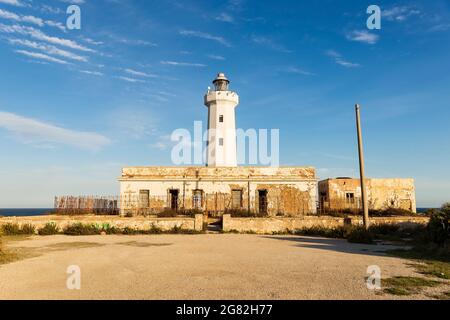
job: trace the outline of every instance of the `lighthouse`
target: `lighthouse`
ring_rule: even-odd
[[[206,166],[174,167],[129,167],[123,168],[120,180],[121,208],[121,215],[150,215],[170,209],[176,212],[180,210],[191,210],[207,212],[218,216],[228,213],[232,210],[241,210],[274,217],[283,213],[289,216],[301,216],[317,213],[317,181],[314,167],[286,167],[238,166],[237,151],[239,133],[236,129],[236,108],[239,104],[239,95],[230,89],[230,82],[224,73],[219,73],[213,82],[214,88],[209,88],[203,98],[208,111],[208,124],[206,158]],[[203,213],[195,217],[195,230],[203,230]],[[201,135],[196,130],[196,143]],[[226,226],[224,216],[224,231],[228,230]]]
[[[205,104],[208,109],[208,130],[207,153],[207,167],[237,167],[237,150],[236,121],[235,110],[239,103],[239,95],[229,89],[230,82],[227,78],[224,73],[219,73],[213,82],[214,90],[209,90],[205,96]]]

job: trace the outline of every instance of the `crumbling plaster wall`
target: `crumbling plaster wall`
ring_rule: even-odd
[[[367,196],[370,210],[380,210],[392,207],[416,212],[416,204],[414,179],[367,179]],[[361,188],[359,179],[331,179],[319,182],[319,199],[322,193],[326,193],[327,197],[325,206],[332,210],[361,208]],[[355,194],[355,203],[353,206],[346,202],[346,194],[350,192]]]
[[[161,209],[170,207],[169,190],[179,190],[179,196],[178,204],[180,208],[191,209],[194,203],[193,198],[194,191],[199,190],[204,192],[201,210],[222,212],[231,207],[231,195],[233,190],[242,190],[242,209],[247,210],[250,204],[250,210],[258,212],[259,208],[259,190],[268,190],[268,214],[273,216],[282,213],[289,215],[316,214],[316,205],[317,183],[314,169],[297,167],[289,168],[244,167],[224,168],[190,167],[186,168],[174,167],[134,167],[132,168],[124,168],[120,182],[123,214],[134,202],[134,206],[138,205],[139,190],[149,190],[151,200],[150,205],[152,209]],[[130,199],[129,204],[126,203],[125,199]]]

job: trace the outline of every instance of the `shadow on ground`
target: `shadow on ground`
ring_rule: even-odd
[[[401,249],[405,249],[405,246],[387,245],[378,245],[358,244],[350,243],[345,240],[341,239],[319,238],[299,236],[287,236],[283,237],[277,236],[264,236],[264,238],[281,241],[288,241],[293,242],[296,247],[303,248],[318,249],[328,251],[332,251],[344,253],[353,254],[375,256],[382,256],[384,257],[389,256],[385,253],[390,250]]]

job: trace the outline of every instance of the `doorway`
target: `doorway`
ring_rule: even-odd
[[[177,211],[178,211],[179,192],[179,190],[169,190],[170,200],[170,206],[172,210]]]
[[[267,215],[268,211],[268,191],[266,190],[260,190],[258,191],[259,207],[259,213],[262,215]]]

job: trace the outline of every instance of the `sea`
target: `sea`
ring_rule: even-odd
[[[9,217],[14,216],[18,217],[25,216],[40,216],[50,214],[52,213],[54,209],[46,208],[31,208],[21,209],[16,208],[12,209],[0,209],[0,217]]]

